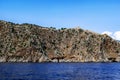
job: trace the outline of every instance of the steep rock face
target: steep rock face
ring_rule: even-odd
[[[90,61],[97,62],[116,61],[120,61],[119,57],[120,55],[120,42],[114,40],[110,37],[106,35],[102,35],[92,32],[78,28],[74,29],[61,29],[57,30],[53,28],[47,28],[36,25],[30,24],[24,23],[26,24],[15,24],[10,22],[0,21],[0,61],[3,62],[92,62]]]

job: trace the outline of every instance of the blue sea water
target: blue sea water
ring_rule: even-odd
[[[0,80],[120,80],[120,63],[0,63]]]

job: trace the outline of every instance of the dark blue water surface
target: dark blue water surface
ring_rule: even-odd
[[[120,63],[0,63],[0,80],[120,80]]]

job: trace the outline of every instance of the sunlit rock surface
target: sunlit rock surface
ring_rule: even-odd
[[[113,39],[107,35],[103,35],[79,28],[68,29],[62,28],[58,30],[55,30],[57,29],[51,27],[51,28],[42,27],[37,25],[24,23],[25,24],[17,24],[9,22],[3,21],[1,19],[0,24],[0,62],[112,62],[116,61],[119,62],[120,60],[120,42]]]

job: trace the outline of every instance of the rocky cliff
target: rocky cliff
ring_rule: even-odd
[[[119,56],[120,58],[120,42],[116,41],[107,35],[103,35],[99,34],[86,30],[80,29],[82,28],[66,29],[64,28],[57,30],[53,28],[47,28],[32,24],[26,24],[28,23],[21,24],[17,24],[9,22],[3,21],[1,19],[0,24],[0,62],[92,62],[105,62],[110,61],[108,62],[115,61],[120,61]]]

